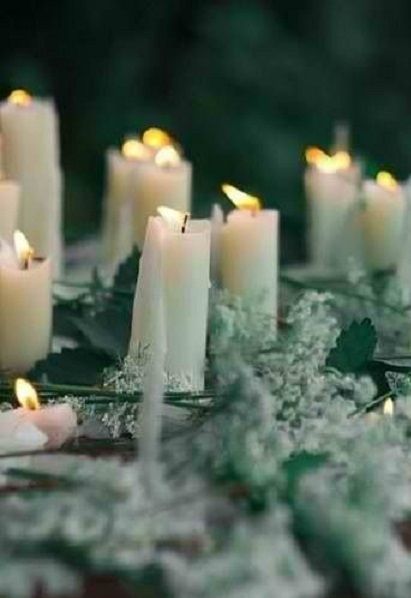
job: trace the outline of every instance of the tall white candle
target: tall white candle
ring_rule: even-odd
[[[20,239],[21,245],[18,249],[20,265],[16,267],[0,264],[0,369],[15,372],[26,372],[39,360],[47,356],[50,344],[52,320],[52,310],[51,263],[49,259],[31,259],[31,248]]]
[[[0,237],[10,243],[13,241],[13,233],[17,226],[20,197],[20,186],[15,181],[0,179]]]
[[[152,158],[152,151],[136,138],[129,138],[124,143],[120,151],[114,148],[109,149],[106,156],[107,164],[107,180],[104,211],[104,234],[103,232],[105,262],[110,266],[115,266],[130,254],[133,246],[133,198],[135,197],[138,171],[142,163]]]
[[[406,208],[406,203],[404,190],[388,172],[380,172],[375,180],[368,180],[363,183],[363,204],[359,218],[364,260],[366,267],[372,270],[384,270],[397,267],[399,261],[402,243],[404,239]]]
[[[306,153],[308,165],[304,177],[305,187],[308,204],[308,245],[310,258],[314,266],[322,268],[328,268],[339,267],[343,269],[347,268],[347,262],[350,257],[358,258],[359,249],[358,232],[356,221],[358,208],[360,172],[358,166],[353,163],[348,153],[344,151],[339,151],[330,156],[318,148],[309,148]]]
[[[144,163],[136,174],[136,191],[134,199],[134,240],[141,250],[144,242],[146,228],[149,217],[157,214],[157,208],[163,205],[182,212],[191,211],[191,183],[192,171],[191,164],[187,161],[182,159],[179,153],[173,145],[163,146],[156,154],[153,161]]]
[[[279,213],[275,210],[261,210],[258,198],[249,195],[230,185],[223,185],[223,191],[239,207],[228,214],[227,223],[222,227],[220,243],[220,269],[222,286],[234,294],[242,297],[247,300],[256,300],[256,310],[273,317],[273,325],[275,326],[277,311]]]
[[[49,100],[34,98],[22,90],[17,90],[4,102],[0,105],[0,127],[2,132],[4,169],[6,176],[20,183],[22,192],[18,226],[26,232],[41,256],[49,256],[53,258],[54,270],[57,275],[61,268],[62,254],[62,176],[60,167],[58,117],[53,102]]]
[[[161,208],[162,217],[150,218],[146,242],[144,246],[142,259],[148,259],[148,254],[160,247],[162,265],[162,269],[153,275],[160,277],[160,285],[165,317],[166,343],[165,368],[168,375],[184,380],[193,390],[202,390],[204,386],[204,375],[209,285],[210,253],[210,225],[208,221],[196,220],[189,221],[184,225],[183,214],[170,209]],[[142,348],[152,345],[153,331],[152,319],[156,317],[152,310],[152,305],[156,303],[156,298],[146,285],[141,270],[139,277],[134,306],[130,353],[136,356]]]

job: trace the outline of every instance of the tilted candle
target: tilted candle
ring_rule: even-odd
[[[0,370],[8,370],[14,372],[26,372],[39,360],[47,356],[50,344],[52,319],[52,310],[51,263],[49,259],[37,259],[32,257],[32,250],[23,236],[17,232],[15,236],[17,259],[16,265],[9,260],[4,263],[0,259]]]
[[[364,260],[366,267],[372,270],[384,270],[397,267],[403,238],[406,207],[405,195],[402,187],[388,172],[380,172],[375,179],[365,181],[363,187],[363,206],[359,218]]]
[[[346,151],[338,151],[332,155],[327,154],[318,148],[308,148],[306,152],[307,167],[304,179],[308,205],[308,246],[310,259],[313,265],[322,268],[338,267],[346,269],[349,256],[358,257],[359,250],[358,231],[356,224],[358,206],[360,173],[359,169]]]
[[[260,201],[257,197],[249,195],[230,185],[225,184],[222,188],[224,192],[238,208],[229,213],[226,224],[221,228],[220,250],[220,264],[221,284],[233,294],[248,300],[254,300],[258,311],[273,317],[273,323],[275,324],[277,312],[278,256],[278,237],[279,213],[275,210],[262,210]]]
[[[52,257],[56,274],[61,269],[62,251],[61,223],[62,217],[62,186],[59,150],[58,117],[53,102],[43,99],[34,98],[22,90],[16,90],[0,106],[0,125],[3,142],[3,158],[5,175],[21,184],[21,202],[19,214],[19,227],[26,232],[38,251],[39,255]]]
[[[162,206],[161,217],[150,217],[142,258],[134,305],[132,331],[130,345],[130,354],[137,355],[143,348],[152,346],[155,320],[158,316],[153,306],[158,305],[163,309],[165,324],[165,369],[168,374],[182,380],[193,390],[201,390],[204,386],[204,374],[208,304],[210,256],[210,225],[208,221],[196,220],[189,220],[188,215]],[[150,262],[158,264],[156,269],[145,267]],[[161,302],[158,301],[157,293],[161,293]],[[158,260],[153,259],[156,254],[160,256]]]

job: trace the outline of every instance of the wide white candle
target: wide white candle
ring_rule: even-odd
[[[40,403],[37,393],[33,386],[26,380],[19,378],[15,384],[15,390],[17,398],[22,407],[18,409],[14,410],[15,417],[21,421],[30,422],[47,437],[45,448],[58,448],[68,440],[74,437],[77,427],[77,417],[71,406],[66,403],[42,407]]]
[[[339,151],[332,155],[328,155],[318,148],[309,148],[306,153],[306,158],[308,163],[304,178],[306,194],[308,202],[308,246],[310,259],[313,264],[320,268],[346,268],[348,259],[352,257],[358,258],[359,249],[358,232],[356,220],[359,203],[359,191],[360,171],[357,165],[353,163],[348,153],[344,151]]]
[[[17,223],[19,207],[20,193],[20,185],[14,181],[4,179],[0,179],[0,237],[10,243],[13,241],[13,234],[17,227]]]
[[[39,450],[44,448],[48,439],[46,435],[41,431],[29,420],[19,416],[20,409],[11,409],[0,413],[0,454],[6,454]]]
[[[16,239],[22,244],[17,249],[20,261],[19,265],[15,268],[11,263],[4,264],[0,263],[0,369],[15,372],[24,372],[29,370],[37,361],[46,357],[50,346],[52,319],[52,306],[51,263],[49,259],[31,259],[32,251],[17,234]]]
[[[277,307],[279,212],[275,210],[261,210],[258,198],[249,195],[230,185],[223,185],[223,192],[239,207],[229,213],[226,224],[222,227],[220,243],[220,270],[222,286],[235,295],[241,296],[248,301],[255,301],[255,308],[261,313],[272,316],[274,328],[276,323]]]
[[[404,190],[388,172],[380,172],[375,180],[368,180],[363,183],[363,204],[359,218],[364,260],[366,267],[372,270],[384,270],[397,267],[404,238],[406,209],[406,202]]]
[[[141,250],[144,242],[146,228],[149,217],[157,214],[157,208],[163,205],[182,212],[191,212],[191,185],[192,171],[191,164],[182,158],[176,148],[172,145],[167,145],[158,150],[153,160],[143,164],[136,175],[136,192],[134,198],[134,240]]]
[[[23,90],[16,90],[8,99],[0,104],[0,126],[2,134],[4,170],[7,177],[17,181],[21,186],[21,202],[19,214],[19,226],[29,236],[39,255],[52,257],[55,273],[60,271],[62,256],[62,236],[61,232],[62,210],[62,178],[60,166],[58,122],[58,117],[52,100],[33,98]]]
[[[200,220],[189,220],[184,224],[184,214],[165,208],[161,208],[162,217],[150,218],[146,242],[144,246],[142,260],[149,261],[149,254],[160,251],[161,255],[161,268],[153,274],[159,278],[162,301],[159,303],[144,281],[144,273],[147,269],[140,270],[134,306],[132,331],[130,345],[130,353],[137,356],[144,347],[150,347],[153,343],[153,318],[157,317],[153,310],[153,305],[163,305],[165,324],[165,342],[166,346],[165,367],[167,374],[185,382],[192,390],[201,390],[204,386],[204,375],[208,306],[210,259],[210,222]]]

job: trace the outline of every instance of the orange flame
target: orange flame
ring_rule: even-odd
[[[121,151],[124,157],[128,159],[135,160],[142,160],[150,158],[150,153],[145,146],[139,139],[135,138],[130,138],[124,141],[122,146]]]
[[[244,210],[248,210],[254,212],[261,210],[261,202],[259,198],[255,196],[249,194],[228,183],[224,183],[221,187],[224,194],[233,202],[237,209]]]
[[[186,230],[187,224],[190,217],[190,213],[186,212],[185,213],[165,206],[158,206],[157,211],[164,220],[172,230],[181,231],[183,234]]]
[[[173,141],[172,137],[165,131],[156,127],[152,127],[143,132],[142,138],[142,142],[147,146],[151,148],[156,150],[168,145],[172,145]]]
[[[381,186],[390,191],[395,191],[398,187],[399,186],[397,181],[389,172],[385,171],[381,171],[376,175],[376,180],[377,184]]]
[[[32,100],[32,96],[24,90],[22,89],[18,89],[13,91],[12,91],[8,98],[8,101],[16,105],[21,106],[29,106]]]
[[[305,157],[308,164],[315,166],[322,172],[332,173],[340,170],[344,170],[349,168],[352,162],[351,158],[348,152],[342,151],[338,151],[331,155],[328,154],[319,148],[315,147],[308,147],[305,153]]]
[[[31,410],[36,410],[40,409],[40,402],[36,391],[34,387],[26,380],[22,378],[17,378],[15,382],[15,393],[18,401],[21,406],[26,409]]]
[[[17,230],[14,233],[14,244],[17,257],[20,263],[23,267],[27,269],[34,255],[34,251],[24,234],[21,231]]]

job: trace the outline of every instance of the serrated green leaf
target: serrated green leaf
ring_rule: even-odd
[[[59,353],[52,353],[44,360],[38,362],[29,374],[29,378],[35,380],[45,380],[54,383],[84,385],[94,385],[101,384],[104,369],[114,364],[114,360],[106,354],[93,348],[82,348],[69,349],[65,348]]]
[[[342,373],[355,373],[361,371],[372,358],[377,344],[377,335],[374,327],[370,319],[366,318],[360,322],[353,321],[349,327],[341,332],[336,342],[336,346],[331,350],[326,361],[326,366],[335,368]]]

